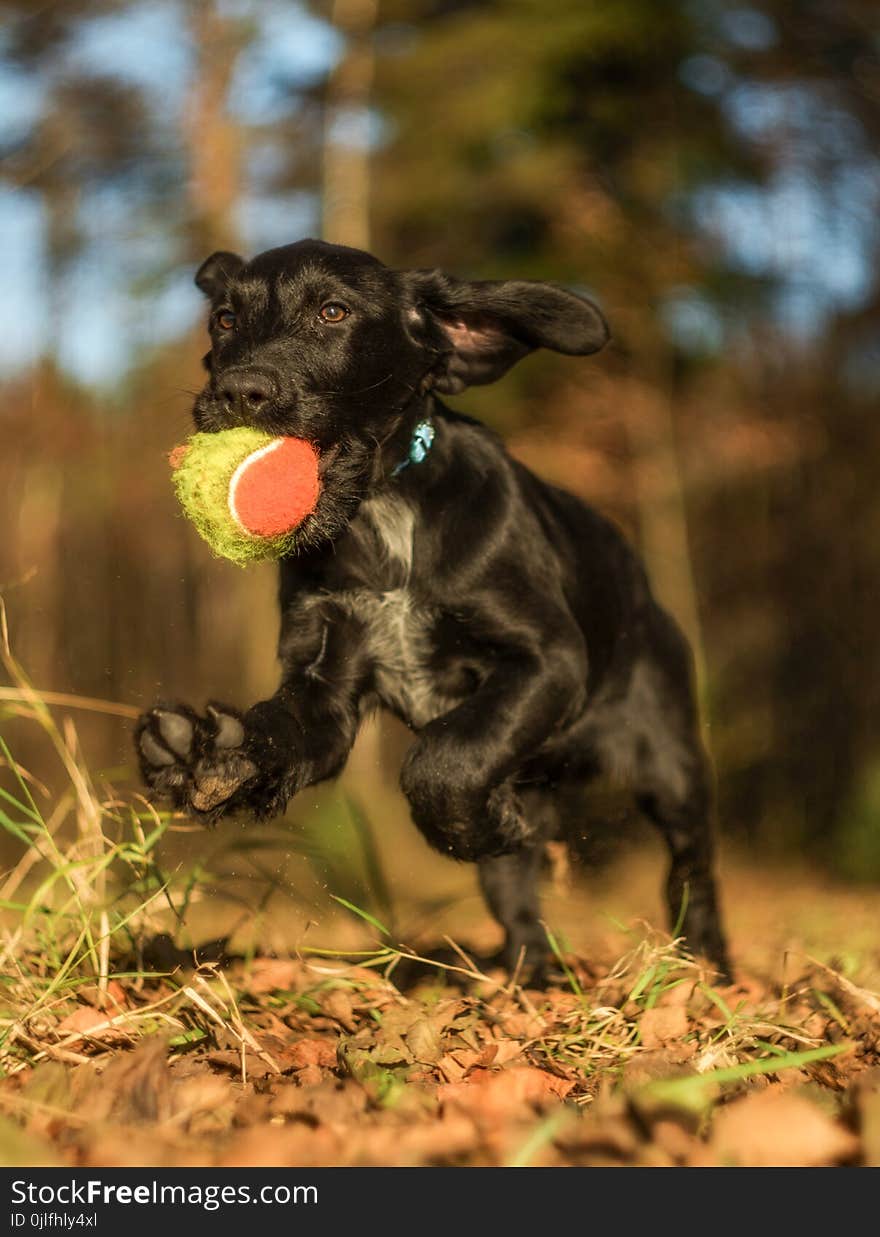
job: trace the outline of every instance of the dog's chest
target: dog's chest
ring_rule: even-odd
[[[397,495],[387,495],[364,502],[352,532],[352,542],[361,568],[358,583],[337,594],[336,602],[362,625],[366,636],[366,652],[372,666],[374,691],[383,704],[417,729],[450,708],[460,697],[450,694],[449,674],[443,670],[443,658],[436,645],[437,612],[416,599],[411,584],[414,562],[415,513],[410,505]]]
[[[448,705],[433,666],[433,615],[416,606],[406,587],[380,592],[360,588],[339,599],[346,610],[359,620],[365,630],[367,655],[372,665],[374,689],[382,703],[418,729],[443,712]]]

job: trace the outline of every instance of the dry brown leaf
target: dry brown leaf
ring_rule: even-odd
[[[348,1162],[348,1149],[345,1138],[337,1134],[329,1127],[321,1126],[314,1128],[309,1125],[297,1123],[291,1125],[269,1124],[251,1127],[233,1139],[221,1153],[217,1163],[224,1167],[317,1167]]]
[[[579,1010],[582,1006],[582,998],[573,992],[551,988],[546,993],[535,992],[535,998],[550,1006],[551,1016],[559,1017]]]
[[[354,1017],[351,997],[349,993],[342,989],[334,989],[322,997],[321,1003],[324,1011],[342,1025],[345,1030],[352,1032],[356,1030],[357,1024]]]
[[[470,1066],[465,1066],[457,1059],[462,1053],[447,1053],[437,1061],[437,1067],[447,1083],[456,1083],[462,1080]],[[472,1053],[473,1060],[470,1064],[475,1064],[480,1054]]]
[[[246,1090],[240,1091],[233,1115],[233,1125],[241,1127],[245,1127],[262,1123],[268,1120],[270,1115],[270,1106],[273,1100],[273,1096],[267,1093],[254,1093],[249,1086]],[[285,1089],[295,1090],[294,1085],[287,1083]]]
[[[208,1145],[200,1146],[187,1141],[179,1144],[154,1130],[137,1127],[99,1124],[82,1130],[76,1140],[77,1162],[82,1167],[123,1168],[170,1166],[179,1163],[195,1166],[208,1166],[213,1156]]]
[[[514,1061],[518,1056],[522,1056],[522,1044],[517,1043],[515,1039],[490,1039],[481,1050],[474,1064],[481,1065],[484,1069],[488,1069],[490,1065],[506,1065],[508,1061]],[[463,1051],[454,1055],[460,1060],[465,1055]]]
[[[450,1106],[473,1114],[497,1119],[522,1106],[536,1105],[540,1106],[551,1100],[565,1098],[574,1084],[535,1067],[521,1066],[494,1072],[473,1069],[466,1081],[441,1085],[438,1089],[438,1098],[444,1106]]]
[[[324,1075],[321,1069],[317,1065],[309,1064],[295,1071],[295,1077],[298,1085],[302,1087],[314,1087],[320,1084],[323,1080]]]
[[[79,998],[98,1008],[108,1010],[110,1014],[117,1013],[129,1007],[130,1003],[126,991],[116,979],[110,979],[106,985],[106,989],[102,992],[98,985],[90,985],[82,987],[78,991]]]
[[[407,1031],[404,1038],[414,1060],[423,1064],[435,1064],[440,1058],[442,1053],[440,1032],[433,1020],[423,1017],[415,1020]]]
[[[692,996],[696,987],[696,980],[685,980],[665,990],[658,999],[657,1004],[661,1007],[679,1006],[686,1007]]]
[[[295,982],[302,970],[302,964],[297,960],[292,959],[259,957],[253,959],[247,984],[247,990],[254,995],[258,995],[278,991],[288,991],[295,990]]]
[[[722,1164],[756,1167],[816,1167],[850,1161],[859,1150],[858,1139],[838,1122],[834,1121],[808,1100],[788,1091],[781,1093],[774,1087],[735,1101],[716,1114],[710,1138],[710,1149]]]
[[[451,1050],[449,1054],[453,1059],[465,1072],[477,1066],[485,1066],[490,1063],[496,1054],[492,1054],[492,1059],[487,1059],[485,1048],[479,1049],[457,1047]]]
[[[292,1064],[294,1068],[301,1069],[307,1066],[316,1066],[332,1069],[337,1066],[337,1054],[335,1041],[316,1037],[301,1039],[287,1046],[286,1059]]]
[[[697,1150],[700,1145],[696,1137],[676,1122],[671,1120],[660,1120],[651,1126],[651,1137],[656,1144],[674,1160],[683,1163],[689,1160]]]
[[[628,1086],[635,1087],[654,1081],[673,1077],[685,1072],[685,1067],[695,1054],[696,1045],[689,1043],[676,1043],[663,1048],[643,1052],[630,1057],[623,1065],[623,1079]]]
[[[681,1005],[651,1007],[643,1013],[639,1021],[642,1045],[647,1049],[661,1048],[667,1044],[681,1041],[688,1032],[688,1020],[685,1008]]]
[[[489,1040],[483,1047],[479,1054],[476,1062],[481,1068],[486,1069],[497,1063],[498,1051],[498,1040]]]
[[[131,1052],[117,1054],[105,1066],[103,1057],[99,1063],[83,1065],[72,1076],[74,1110],[81,1119],[91,1122],[98,1122],[109,1119],[127,1124],[145,1124],[168,1119],[174,1112],[172,1075],[167,1062],[167,1043],[160,1035],[143,1039]]]
[[[544,1020],[537,1015],[517,1011],[513,1011],[504,1016],[503,1024],[504,1032],[513,1039],[530,1039],[540,1036],[546,1027]]]
[[[368,1097],[362,1087],[347,1080],[343,1082],[323,1078],[318,1085],[304,1089],[289,1083],[279,1087],[270,1100],[268,1110],[272,1116],[298,1116],[311,1119],[315,1125],[320,1122],[335,1123],[351,1129],[353,1124],[364,1112],[368,1104]]]
[[[172,1120],[175,1126],[197,1136],[207,1136],[228,1129],[232,1121],[237,1097],[230,1079],[220,1077],[205,1070],[201,1075],[188,1078],[174,1084],[171,1095],[173,1110]]]
[[[62,1035],[67,1035],[73,1032],[85,1034],[100,1026],[104,1026],[112,1015],[98,1009],[92,1005],[87,1004],[79,1006],[59,1022],[57,1029]],[[112,1028],[107,1028],[107,1034],[111,1033]]]
[[[472,1149],[478,1138],[477,1131],[472,1121],[466,1117],[450,1115],[430,1122],[424,1122],[412,1128],[403,1142],[403,1147],[412,1159],[417,1162],[430,1162],[461,1155]]]
[[[631,1159],[636,1154],[640,1139],[633,1122],[617,1104],[613,1102],[608,1111],[589,1111],[564,1124],[557,1134],[555,1140],[561,1148],[573,1153],[575,1162],[583,1162],[583,1157],[577,1153],[605,1152],[618,1161]]]
[[[271,1010],[262,1008],[248,1017],[248,1022],[252,1031],[275,1036],[279,1040],[286,1042],[291,1041],[291,1026]]]
[[[423,1165],[442,1165],[474,1151],[480,1141],[480,1133],[471,1118],[458,1114],[446,1114],[441,1117],[409,1124],[403,1129],[396,1127],[377,1127],[362,1137],[353,1157],[355,1164],[366,1166],[392,1166],[413,1167]]]
[[[837,971],[813,958],[808,956],[808,960],[831,978],[843,992],[847,994],[856,1004],[868,1009],[875,1014],[880,1014],[880,996],[866,989],[857,986]]]

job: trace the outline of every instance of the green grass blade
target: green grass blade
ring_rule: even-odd
[[[839,1043],[797,1052],[786,1052],[782,1055],[744,1062],[738,1065],[701,1074],[652,1082],[641,1089],[636,1097],[699,1113],[705,1111],[711,1104],[719,1087],[729,1083],[740,1082],[759,1075],[777,1073],[834,1057],[851,1049],[850,1043]]]
[[[331,898],[356,916],[367,922],[379,930],[382,935],[389,936],[390,934],[389,929],[374,916],[370,913],[358,907],[346,899],[338,895],[330,894]]]

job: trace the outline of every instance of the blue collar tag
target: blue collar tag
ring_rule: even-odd
[[[431,448],[435,437],[435,428],[429,418],[421,421],[415,426],[410,444],[408,457],[399,463],[392,471],[393,476],[397,475],[411,464],[418,464],[423,462]]]

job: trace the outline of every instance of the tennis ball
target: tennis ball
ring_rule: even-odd
[[[194,433],[186,443],[174,449],[169,456],[177,496],[187,516],[215,553],[241,565],[258,560],[281,557],[293,547],[295,530],[315,508],[319,495],[318,456],[314,447],[303,439],[273,436],[251,428],[241,427],[213,433]]]

